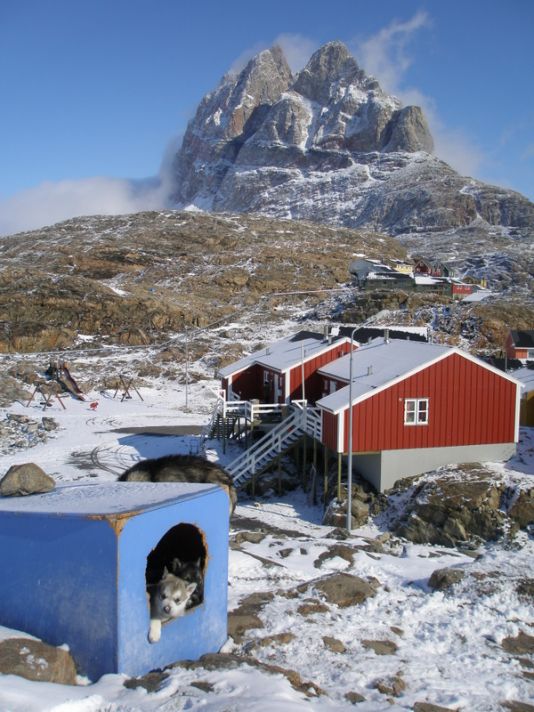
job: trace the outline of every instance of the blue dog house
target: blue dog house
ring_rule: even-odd
[[[0,624],[30,633],[53,645],[67,643],[81,673],[95,680],[105,673],[125,673],[134,677],[179,660],[197,659],[205,653],[218,651],[227,638],[228,514],[228,496],[219,486],[207,484],[142,483],[113,483],[113,484],[64,486],[46,494],[11,498],[0,498],[0,571]],[[163,625],[160,642],[148,643],[149,611],[146,589],[148,576],[161,569],[173,556],[192,561],[200,559],[204,570],[204,598],[182,616]]]

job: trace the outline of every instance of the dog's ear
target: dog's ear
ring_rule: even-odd
[[[171,564],[171,568],[175,573],[182,567],[182,563],[180,559],[176,557],[172,560]]]
[[[163,578],[167,577],[169,575],[169,571],[168,571],[167,567],[164,567],[162,577]]]
[[[186,591],[189,596],[194,592],[197,586],[197,584],[195,583],[191,583],[186,586]]]

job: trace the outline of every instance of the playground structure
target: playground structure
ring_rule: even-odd
[[[85,401],[84,394],[71,374],[69,370],[68,362],[59,360],[55,362],[51,362],[46,372],[49,377],[59,383],[63,389],[79,400]]]

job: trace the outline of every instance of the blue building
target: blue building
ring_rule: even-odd
[[[25,497],[0,498],[0,569],[10,574],[0,577],[0,624],[30,633],[53,645],[68,644],[80,672],[95,680],[105,673],[124,673],[135,676],[183,659],[197,659],[205,653],[218,651],[227,638],[228,516],[228,497],[219,486],[207,484],[142,483],[112,483],[114,484],[65,486],[45,494]],[[160,641],[154,644],[148,643],[149,613],[147,579],[174,557],[192,561],[200,559],[204,572],[204,598],[183,616],[164,624]]]

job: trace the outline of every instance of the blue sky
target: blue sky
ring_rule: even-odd
[[[421,103],[430,119],[439,155],[465,174],[515,189],[534,199],[534,3],[530,0],[269,0],[268,4],[240,0],[189,2],[161,0],[0,0],[0,149],[0,233],[33,227],[77,214],[137,210],[141,193],[147,207],[156,207],[162,193],[133,190],[131,180],[158,175],[164,156],[179,138],[203,94],[214,88],[228,68],[240,65],[254,53],[279,41],[296,69],[320,45],[335,39],[344,40],[366,71],[377,76],[384,87],[408,103]]]

